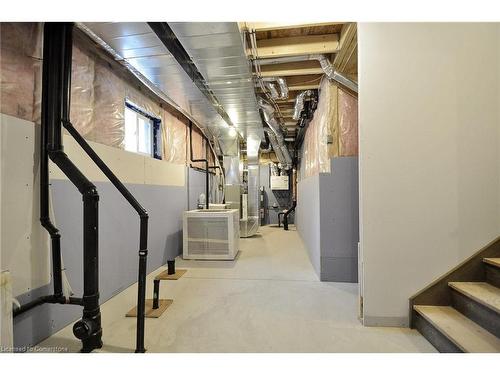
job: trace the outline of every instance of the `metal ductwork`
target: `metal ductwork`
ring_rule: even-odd
[[[274,150],[278,159],[281,164],[283,169],[287,170],[292,167],[292,159],[285,143],[284,138],[279,125],[274,115],[274,108],[269,104],[260,98],[258,102],[259,106],[262,110],[263,116],[265,121],[272,131],[268,131],[267,133]]]
[[[280,163],[283,164],[284,158],[283,154],[280,147],[279,146],[276,137],[274,133],[271,129],[267,128],[264,128],[264,131],[266,135],[267,133],[269,139],[270,145],[274,151],[277,158]]]
[[[345,76],[341,73],[335,70],[333,66],[329,60],[325,55],[303,55],[299,56],[293,56],[277,58],[262,59],[258,60],[260,65],[278,64],[282,63],[303,61],[310,60],[315,60],[319,61],[322,68],[326,76],[337,83],[342,87],[357,95],[358,91],[358,84]]]
[[[336,82],[341,86],[357,94],[358,92],[358,84],[335,70],[333,66],[329,60],[325,55],[312,55],[312,58],[316,59],[319,61],[322,68],[326,76],[330,79]]]
[[[287,84],[285,79],[281,77],[263,77],[262,80],[263,81],[266,88],[270,91],[271,95],[271,97],[275,100],[284,100],[288,98],[288,92],[289,92]],[[279,95],[276,88],[276,87],[273,83],[273,81],[277,83],[280,89]]]
[[[272,99],[277,100],[280,96],[274,83],[267,81],[262,83],[264,84],[264,86],[268,91],[271,96]]]
[[[293,118],[295,120],[299,120],[301,112],[303,111],[305,98],[311,96],[312,94],[312,90],[306,90],[302,92],[296,97],[295,104]]]
[[[269,152],[273,151],[272,145],[270,141],[269,142],[267,148],[263,149],[261,147],[260,152],[263,153],[271,153]],[[266,131],[266,130],[267,129],[263,130]],[[268,138],[269,140],[269,135]]]

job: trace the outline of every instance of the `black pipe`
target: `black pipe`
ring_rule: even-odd
[[[159,307],[159,295],[160,281],[159,279],[155,279],[154,282],[153,301],[152,305],[152,309],[158,309]]]
[[[136,353],[145,353],[144,342],[145,300],[146,296],[146,290],[147,258],[148,252],[147,248],[148,224],[148,213],[118,178],[97,154],[83,137],[79,133],[69,121],[63,121],[63,125],[70,134],[93,161],[96,165],[124,197],[139,215],[140,219],[139,259],[138,284],[137,311]]]
[[[121,181],[116,176],[69,121],[64,121],[63,125],[86,153],[135,210],[139,214],[140,220],[139,258],[138,281],[137,312],[136,353],[145,353],[144,340],[145,312],[146,285],[147,263],[148,248],[147,244],[148,230],[148,213],[140,204]]]
[[[63,151],[62,136],[62,124],[89,156],[139,214],[140,224],[137,323],[137,341],[136,352],[145,352],[144,343],[145,288],[147,267],[147,253],[148,215],[146,211],[100,158],[72,125],[69,118],[71,91],[72,39],[73,23],[46,23],[44,27],[43,69],[42,74],[42,108],[40,180],[40,219],[42,226],[51,234],[52,244],[52,262],[54,286],[54,295],[44,296],[28,303],[13,311],[14,317],[44,303],[56,303],[82,305],[84,309],[82,320],[76,323],[73,328],[74,335],[82,340],[83,346],[82,351],[87,352],[102,346],[102,333],[99,304],[98,277],[98,195],[95,186],[80,172]],[[59,231],[51,222],[49,214],[49,179],[48,162],[49,156],[78,189],[83,196],[84,206],[84,294],[82,298],[70,297],[66,299],[62,292],[62,268]]]
[[[148,226],[148,216],[147,214],[140,217],[140,244],[139,257],[138,280],[137,310],[136,348],[135,353],[144,353],[146,350],[144,346],[145,312],[146,284],[147,262],[147,258],[148,252],[147,248]]]
[[[47,148],[49,136],[48,135],[48,127],[43,125],[47,124],[50,119],[50,113],[45,105],[41,107],[41,117],[42,121],[40,143],[40,220],[41,224],[47,231],[51,238],[52,264],[52,276],[54,288],[54,295],[59,299],[63,299],[62,286],[62,276],[60,240],[60,235],[59,231],[53,224],[50,218],[49,208],[50,204],[49,197],[49,183],[48,152]],[[44,63],[42,74],[42,80],[47,82],[49,71],[49,67]],[[51,51],[47,42],[43,47],[43,52],[44,56],[48,56]],[[42,85],[42,97],[47,97],[49,93],[46,85]]]
[[[167,273],[168,275],[172,275],[175,274],[175,260],[168,260],[167,263]]]
[[[291,212],[295,211],[296,205],[297,203],[295,199],[294,199],[292,203],[292,206],[285,211],[283,217],[283,222],[284,230],[289,230],[288,227],[288,216]]]
[[[192,163],[195,162],[204,162],[205,164],[205,187],[206,197],[205,201],[206,201],[205,205],[206,209],[209,209],[209,173],[208,150],[208,139],[205,137],[203,137],[206,143],[206,152],[205,159],[193,159],[192,135],[192,123],[193,122],[189,121],[189,132],[190,154],[190,160]]]
[[[43,76],[42,85],[43,89],[42,106],[44,113],[42,120],[42,126],[46,132],[46,146],[49,157],[61,170],[77,188],[82,195],[84,212],[83,223],[84,293],[82,298],[83,310],[82,319],[73,326],[74,335],[82,341],[82,352],[89,352],[94,349],[102,347],[102,333],[99,302],[98,263],[98,203],[99,197],[95,187],[71,161],[63,151],[62,136],[62,122],[67,121],[69,116],[72,57],[72,41],[73,23],[46,23],[44,27],[44,43]],[[60,249],[55,249],[59,251],[59,257],[53,256],[53,267],[61,268],[60,259]]]
[[[119,179],[98,155],[74,127],[70,121],[63,121],[64,127],[93,161],[97,166],[137,212],[142,217],[149,217],[147,212]]]
[[[140,220],[139,258],[137,315],[136,352],[141,353],[145,352],[144,343],[144,331],[145,309],[147,262],[148,248],[147,244],[148,228],[148,213],[125,186],[74,127],[70,121],[63,121],[63,126],[93,161],[96,165],[105,175],[116,188],[135,210],[139,214]]]

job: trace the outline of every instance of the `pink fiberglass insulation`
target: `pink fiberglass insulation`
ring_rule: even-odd
[[[339,106],[339,111],[340,156],[358,156],[358,104],[357,99],[341,90],[339,90],[338,104]]]
[[[33,122],[34,112],[35,70],[41,57],[41,40],[40,25],[36,23],[2,23],[0,33],[0,111],[5,114],[24,119]]]
[[[189,156],[187,139],[188,129],[185,121],[181,120],[162,107],[159,103],[135,88],[135,86],[116,74],[108,63],[80,46],[76,43],[73,47],[73,58],[70,119],[77,130],[88,140],[123,149],[125,130],[125,100],[129,101],[153,116],[161,119],[162,129],[162,158],[173,163],[184,164]],[[0,112],[40,124],[41,114],[42,54],[43,25],[39,23],[2,23],[0,33]],[[195,127],[193,134],[193,149],[195,158],[205,158],[205,149],[203,138]],[[194,163],[195,167],[204,168],[204,163]],[[211,166],[215,158],[211,157]]]
[[[123,148],[123,144],[125,131],[124,126],[125,96],[125,83],[105,65],[100,61],[96,61],[95,65],[94,96],[95,94],[94,109],[94,140],[105,145],[121,148]]]
[[[162,110],[163,138],[163,154],[164,160],[174,163],[181,164],[185,164],[186,160],[186,147],[187,145],[186,138],[187,125],[175,116],[164,110]]]

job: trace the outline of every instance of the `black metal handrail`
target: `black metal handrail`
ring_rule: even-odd
[[[97,166],[137,212],[140,218],[139,262],[138,287],[137,314],[137,329],[136,352],[145,352],[144,343],[145,297],[146,291],[147,256],[148,252],[147,248],[148,222],[149,217],[147,212],[125,186],[74,127],[71,122],[62,120],[62,123],[65,128]]]

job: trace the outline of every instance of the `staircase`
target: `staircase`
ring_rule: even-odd
[[[413,314],[412,319],[412,325],[434,346],[441,352],[468,352],[475,353],[500,352],[500,258],[482,258],[481,264],[483,280],[479,281],[474,277],[475,281],[453,281],[453,274],[444,282],[448,285],[446,289],[447,297],[442,299],[449,303],[445,305],[412,303]],[[435,296],[439,295],[443,296],[443,292],[431,291]],[[428,300],[433,298],[427,297]]]

